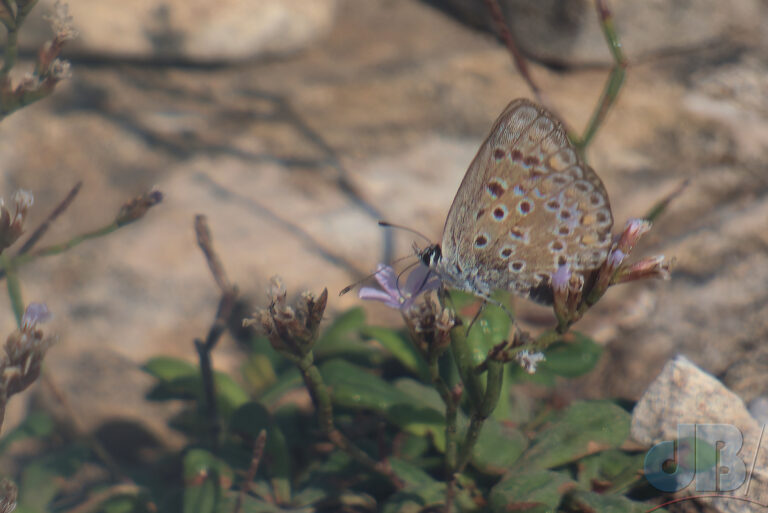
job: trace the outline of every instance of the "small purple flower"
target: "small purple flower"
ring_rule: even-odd
[[[45,303],[35,303],[33,302],[28,305],[22,317],[22,330],[27,331],[35,328],[37,324],[46,322],[52,318],[52,314]]]
[[[566,290],[572,274],[570,268],[570,267],[567,263],[558,267],[557,271],[553,274],[552,279],[552,286],[555,291],[560,291],[561,293]]]
[[[375,300],[380,301],[391,307],[404,311],[410,309],[419,295],[430,290],[437,290],[441,283],[439,277],[426,266],[419,264],[409,275],[403,287],[398,284],[398,277],[393,268],[383,264],[379,264],[375,277],[381,288],[362,287],[359,292],[359,298],[367,300]]]

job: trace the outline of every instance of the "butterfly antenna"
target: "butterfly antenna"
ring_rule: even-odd
[[[432,244],[432,240],[421,233],[411,228],[387,222],[388,221],[379,220],[378,225],[383,227],[390,228],[401,229],[412,233],[422,238],[428,242]]]
[[[375,276],[381,271],[378,269],[371,273],[349,285],[345,287],[340,291],[339,296],[341,296],[349,292],[357,286],[363,282]],[[411,255],[407,255],[394,260],[390,263],[394,264],[399,262],[405,259],[413,257]]]

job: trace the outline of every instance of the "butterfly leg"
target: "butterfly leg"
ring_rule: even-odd
[[[465,334],[465,336],[469,336],[469,333],[472,327],[477,320],[480,316],[488,303],[487,299],[483,298],[483,301],[480,307],[477,311],[476,313],[467,327]]]
[[[502,303],[493,299],[490,297],[483,297],[484,303],[486,302],[498,307],[504,311],[510,320],[513,325],[514,325],[516,321],[514,316],[510,310]]]

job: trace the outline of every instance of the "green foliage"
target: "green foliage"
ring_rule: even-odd
[[[170,357],[154,357],[143,367],[156,381],[148,396],[153,401],[180,402],[186,405],[173,422],[187,437],[188,443],[178,456],[180,468],[175,482],[149,487],[143,495],[117,495],[104,500],[101,509],[110,513],[143,512],[151,502],[165,510],[192,513],[232,512],[239,501],[240,512],[322,512],[341,511],[421,512],[429,508],[441,508],[446,496],[445,461],[449,447],[444,399],[433,384],[429,367],[404,332],[366,325],[361,309],[344,313],[322,333],[313,352],[319,378],[328,391],[336,425],[371,458],[385,461],[402,486],[398,488],[345,452],[331,447],[313,410],[306,407],[305,378],[293,363],[275,354],[265,339],[252,339],[239,377],[214,372],[216,421],[211,420],[198,365]],[[554,411],[541,401],[522,400],[518,386],[533,387],[531,378],[512,361],[506,365],[499,407],[484,423],[469,458],[469,467],[453,485],[454,509],[461,512],[516,510],[530,512],[640,511],[646,506],[623,497],[641,483],[638,478],[644,455],[619,449],[629,433],[629,414],[611,401],[579,401]],[[506,311],[490,305],[480,314],[467,340],[469,350],[444,353],[438,372],[449,388],[466,379],[475,380],[480,398],[486,382],[476,369],[486,361],[488,351],[509,336],[510,324]],[[589,372],[599,360],[601,348],[584,334],[572,333],[549,347],[536,375],[546,388]],[[61,490],[57,477],[70,473],[93,455],[81,450],[78,461],[66,458],[53,465],[50,458],[27,466],[20,478],[19,511],[47,511]],[[0,441],[0,451],[25,438],[50,439],[56,431],[50,418],[36,413]],[[473,393],[466,389],[455,415],[456,439],[461,441],[471,427]],[[250,470],[255,445],[262,429],[267,435],[257,470]],[[477,309],[458,293],[453,299],[469,323]],[[241,493],[250,471],[249,493]]]

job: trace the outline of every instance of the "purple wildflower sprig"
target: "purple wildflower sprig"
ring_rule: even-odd
[[[441,282],[438,276],[425,266],[420,264],[410,273],[404,285],[400,287],[398,276],[392,267],[380,263],[374,276],[382,289],[378,289],[371,287],[362,287],[359,292],[359,298],[366,300],[373,300],[380,301],[392,308],[398,309],[404,312],[410,309],[414,304],[419,295],[429,291],[439,289]]]
[[[456,322],[453,311],[442,306],[439,302],[428,296],[422,301],[416,301],[423,294],[439,289],[442,283],[439,277],[426,266],[419,264],[411,271],[401,287],[399,277],[392,267],[380,263],[374,276],[382,289],[362,287],[359,292],[360,299],[379,301],[401,312],[413,343],[424,359],[428,362],[434,362],[450,345],[450,332]]]

